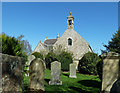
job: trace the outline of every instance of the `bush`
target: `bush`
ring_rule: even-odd
[[[46,55],[45,60],[46,64],[46,68],[51,69],[51,62],[55,61],[59,61],[57,59],[57,55],[55,53],[51,52],[50,52]]]
[[[61,69],[64,71],[69,71],[69,63],[70,65],[73,61],[72,54],[64,51],[63,52],[62,51],[58,57],[59,62],[61,62]]]
[[[73,62],[72,58],[72,54],[64,51],[60,51],[62,52],[59,54],[55,54],[54,52],[50,52],[46,55],[45,59],[46,63],[46,67],[50,69],[51,68],[50,65],[51,67],[51,62],[56,61],[62,62],[61,63],[61,69],[64,71],[68,71],[69,69],[69,64]]]
[[[37,58],[39,58],[43,60],[43,55],[42,54],[38,52],[35,52],[31,54],[33,55]]]
[[[103,63],[101,59],[97,64],[97,74],[98,74],[100,79],[102,80],[102,63]]]
[[[80,61],[79,64],[78,68],[81,73],[90,74],[97,75],[97,66],[98,62],[102,61],[101,60],[98,56],[98,55],[94,53],[89,52],[85,54]]]

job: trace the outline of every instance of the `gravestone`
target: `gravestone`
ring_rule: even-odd
[[[105,53],[101,55],[101,56],[103,60],[103,63],[102,72],[103,70],[102,74],[103,72],[102,77],[102,91],[106,92],[110,92],[110,90],[115,81],[118,79],[119,75],[119,61],[120,55],[116,53],[112,52],[108,52],[110,53]]]
[[[29,68],[31,62],[33,62],[31,61],[35,59],[35,56],[33,55],[29,55],[28,57],[28,61],[26,62],[27,70],[26,68],[27,72],[27,73],[24,74],[27,76],[29,76]]]
[[[51,63],[51,81],[49,81],[49,85],[62,85],[61,76],[61,63],[57,61],[55,61]]]
[[[40,90],[44,91],[44,71],[45,69],[43,60],[39,59],[41,58],[37,58],[33,60],[30,64],[29,71],[30,69],[29,78],[29,87],[30,91],[34,91],[32,90],[36,91]]]
[[[74,63],[72,63],[68,66],[70,66],[69,69],[70,69],[70,73],[69,77],[73,78],[77,78],[76,75],[76,64]]]
[[[0,74],[0,78],[3,80],[0,80],[0,86],[1,87],[1,84],[2,86],[2,91],[1,89],[0,87],[0,89],[0,93],[2,92],[1,91],[3,92],[2,93],[22,93],[23,89],[23,84],[24,72],[23,74],[24,70],[24,64],[25,62],[23,58],[21,57],[13,56],[5,54],[1,54],[0,52],[0,55],[2,59],[2,64],[0,64],[2,68],[2,69],[0,68],[2,72],[2,77]]]
[[[33,55],[29,55],[28,57],[28,61],[26,62],[28,66],[30,65],[31,61],[35,59],[35,56]]]

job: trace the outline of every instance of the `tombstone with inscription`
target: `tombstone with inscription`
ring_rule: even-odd
[[[29,89],[32,91],[33,90],[37,91],[40,90],[44,91],[44,71],[45,69],[43,60],[39,59],[41,58],[37,58],[33,60],[30,65],[29,70],[30,68],[29,79]]]
[[[61,63],[57,61],[53,62],[51,64],[51,81],[49,81],[49,84],[52,85],[62,85],[61,76]]]
[[[76,64],[75,63],[71,63],[69,69],[70,69],[70,73],[69,77],[73,78],[77,78],[76,75]]]

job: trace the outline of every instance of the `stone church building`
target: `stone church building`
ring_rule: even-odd
[[[92,52],[92,50],[88,43],[74,30],[74,18],[71,14],[71,13],[70,11],[70,16],[67,17],[67,29],[60,38],[58,33],[57,36],[57,38],[53,39],[48,39],[46,38],[43,43],[40,41],[37,46],[34,50],[33,52],[37,52],[48,53],[51,49],[55,49],[53,50],[58,49],[59,51],[59,46],[62,46],[62,48],[73,53],[74,59],[74,61],[72,62],[76,63],[76,69],[77,67],[77,66],[79,62],[79,61],[83,56],[84,54],[88,52]]]

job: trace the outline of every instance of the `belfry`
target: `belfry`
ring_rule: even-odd
[[[70,11],[70,15],[67,18],[67,28],[66,30],[60,38],[59,34],[57,34],[57,38],[53,39],[48,39],[46,38],[43,43],[41,42],[39,42],[37,46],[34,50],[33,52],[38,52],[42,53],[46,55],[49,51],[59,50],[59,46],[62,46],[62,50],[63,48],[64,50],[72,52],[74,57],[73,62],[76,63],[76,68],[77,68],[79,61],[84,55],[84,54],[88,52],[92,52],[92,50],[90,46],[85,39],[84,39],[77,33],[78,32],[74,30],[74,18],[71,14],[72,14]]]

